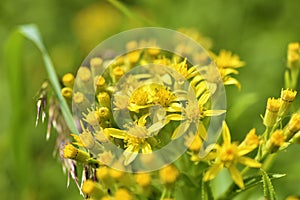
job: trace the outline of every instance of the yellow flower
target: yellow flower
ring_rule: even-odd
[[[94,198],[100,198],[105,194],[104,190],[101,185],[96,182],[95,182],[91,180],[85,180],[87,181],[83,182],[82,188],[82,192],[85,194],[90,196]]]
[[[286,130],[285,134],[287,141],[291,139],[299,130],[300,132],[300,114],[296,113],[297,114],[293,114],[287,126],[287,130]]]
[[[223,80],[224,85],[236,85],[240,90],[240,83],[234,78],[229,75],[234,74],[238,74],[237,68],[243,67],[245,64],[245,62],[241,61],[238,55],[232,54],[232,52],[224,50],[221,50],[218,56],[213,53],[211,53],[211,55],[213,58],[217,66]]]
[[[65,97],[67,99],[71,99],[72,97],[72,92],[73,92],[72,88],[68,87],[63,87],[65,88],[62,88],[61,92],[63,97]]]
[[[247,154],[255,149],[256,145],[254,146],[250,145],[249,147],[245,145],[246,141],[240,145],[235,143],[231,143],[231,138],[229,130],[225,122],[223,122],[223,131],[222,129],[223,142],[222,146],[216,145],[216,152],[214,158],[214,162],[206,172],[203,178],[205,182],[206,181],[213,180],[220,171],[224,167],[228,169],[233,180],[239,187],[243,189],[244,185],[243,178],[241,174],[238,170],[236,166],[237,162],[247,166],[257,168],[261,167],[260,163],[253,159],[245,156]]]
[[[144,85],[140,87],[133,91],[130,98],[128,108],[131,111],[136,112],[138,113],[140,109],[148,108],[155,105],[160,105],[164,107],[171,107],[172,109],[172,103],[174,103],[177,99],[175,95],[167,88],[164,86],[154,83],[152,84]],[[178,110],[176,107],[173,108]]]
[[[64,148],[63,150],[63,154],[65,158],[67,158],[75,160],[80,162],[85,163],[90,159],[90,157],[88,153],[79,149],[75,147],[71,144],[67,144]]]
[[[172,67],[182,76],[187,79],[191,78],[198,74],[198,72],[195,67],[192,67],[188,68],[187,59],[182,60],[184,61],[178,63],[175,61],[176,62],[172,64]],[[180,77],[174,76],[177,81],[178,77],[180,80]]]
[[[291,104],[294,100],[297,94],[297,91],[295,91],[288,89],[282,89],[281,91],[281,95],[280,99],[282,103],[281,102],[281,107],[280,107],[278,115],[281,117],[283,117],[287,112],[290,107]]]
[[[288,68],[292,69],[299,68],[300,64],[300,44],[298,43],[291,43],[288,45],[287,56],[287,64]]]
[[[132,200],[133,198],[131,194],[125,189],[123,188],[121,188],[117,190],[114,195],[115,196],[115,200]]]
[[[263,121],[263,123],[266,127],[270,127],[274,126],[277,120],[278,114],[280,108],[282,103],[280,99],[269,98],[267,102],[267,104],[265,113]]]
[[[210,96],[211,95],[207,92],[208,93],[203,94],[198,101],[192,100],[190,94],[188,94],[188,97],[186,105],[183,109],[183,113],[181,114],[170,114],[165,118],[167,118],[167,122],[166,123],[171,120],[180,121],[182,121],[178,127],[174,130],[172,137],[172,139],[174,139],[178,138],[184,134],[191,126],[195,126],[197,129],[197,134],[203,139],[207,138],[206,137],[206,129],[203,124],[202,121],[203,118],[209,116],[216,116],[225,113],[225,110],[208,110],[204,108],[204,104],[209,100]]]
[[[135,175],[135,180],[137,184],[143,187],[145,187],[149,185],[151,181],[151,177],[149,173],[139,173]]]
[[[109,168],[109,173],[112,178],[116,180],[120,180],[124,175],[124,172],[123,171],[111,168]]]
[[[196,135],[189,134],[189,135],[185,137],[185,144],[188,148],[190,150],[194,152],[199,152],[200,148],[201,150],[202,144],[202,140],[199,135],[194,136]]]
[[[268,149],[271,153],[273,153],[277,151],[278,151],[279,148],[284,145],[285,141],[285,137],[282,130],[277,130],[271,134],[270,138],[267,142],[266,144]]]
[[[62,78],[63,85],[66,87],[68,87],[72,88],[74,83],[74,75],[70,73],[66,73],[68,74],[65,74]]]
[[[125,150],[123,154],[125,158],[124,164],[127,165],[134,161],[138,154],[141,149],[142,153],[148,154],[152,152],[152,148],[147,138],[157,134],[157,130],[163,126],[164,125],[160,122],[155,123],[149,127],[148,128],[145,126],[146,122],[146,117],[149,115],[145,115],[140,118],[140,119],[130,126],[126,126],[127,130],[123,130],[112,128],[108,128],[104,129],[104,132],[112,137],[120,139],[123,139],[125,144]]]
[[[176,167],[172,165],[169,165],[159,170],[159,172],[160,180],[161,180],[163,184],[170,184],[174,183],[177,179],[179,175],[179,172]]]

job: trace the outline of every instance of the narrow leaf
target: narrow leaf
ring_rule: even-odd
[[[33,42],[35,44],[42,54],[43,59],[49,78],[49,80],[54,90],[56,96],[59,102],[62,113],[71,132],[78,134],[78,131],[75,125],[73,120],[72,115],[66,102],[64,98],[61,93],[61,89],[58,78],[57,78],[53,63],[52,62],[50,58],[42,41],[39,31],[35,25],[31,24],[27,25],[24,25],[19,27],[18,32],[26,38]]]
[[[264,195],[265,199],[270,200],[276,200],[276,198],[275,191],[270,178],[266,172],[262,169],[261,168],[262,182],[263,180]]]

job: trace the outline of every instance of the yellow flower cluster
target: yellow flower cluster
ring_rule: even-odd
[[[89,64],[80,68],[78,72],[78,82],[74,82],[74,75],[66,74],[62,79],[63,86],[62,93],[67,100],[73,100],[74,108],[81,111],[79,121],[82,130],[80,135],[72,135],[76,141],[72,144],[65,145],[63,157],[75,160],[81,163],[96,166],[93,179],[88,179],[83,183],[82,192],[91,199],[134,200],[141,196],[146,199],[158,191],[162,193],[159,199],[174,199],[174,185],[183,183],[187,180],[194,184],[201,182],[203,189],[209,181],[214,180],[222,169],[227,169],[233,181],[241,190],[246,189],[248,180],[244,177],[249,172],[249,168],[261,168],[266,171],[271,160],[269,156],[300,141],[300,113],[290,111],[297,94],[295,89],[282,89],[279,98],[268,98],[262,123],[265,127],[265,133],[257,134],[256,129],[252,128],[241,142],[232,142],[229,128],[224,120],[221,132],[223,143],[207,144],[209,137],[207,130],[210,118],[224,114],[225,110],[215,110],[212,106],[212,99],[218,89],[217,85],[221,80],[224,85],[235,85],[240,88],[240,83],[234,76],[238,74],[238,69],[244,66],[245,62],[240,60],[239,56],[227,50],[221,50],[218,54],[210,53],[221,77],[212,72],[211,63],[204,66],[194,66],[187,58],[176,55],[159,48],[155,41],[130,41],[126,46],[128,53],[108,62],[99,57],[91,58]],[[183,139],[187,152],[182,158],[151,173],[140,171],[133,168],[139,165],[151,166],[155,162],[161,162],[153,155],[165,145],[178,140]],[[291,43],[288,48],[288,68],[293,71],[299,66],[299,43]],[[190,30],[181,30],[189,33],[191,37],[210,47],[209,39],[201,36]],[[89,96],[92,92],[85,88],[87,84],[93,86],[95,104],[91,107]],[[155,64],[149,68],[138,69],[140,74],[132,73],[138,65]],[[121,156],[117,155],[109,148],[113,145],[122,150]],[[180,44],[177,48],[184,54],[191,50]],[[105,72],[99,75],[99,69],[109,62]],[[205,60],[208,56],[198,55],[193,55],[200,60]],[[146,43],[153,46],[145,49],[138,49]],[[126,173],[126,169],[133,169],[134,174]],[[192,174],[187,174],[189,167]],[[198,69],[202,70],[206,73],[200,73]],[[189,87],[184,87],[186,81]]]

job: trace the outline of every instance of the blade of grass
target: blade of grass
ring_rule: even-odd
[[[27,25],[24,25],[19,27],[18,31],[26,38],[30,40],[35,44],[42,54],[43,60],[48,74],[49,80],[53,88],[59,102],[60,107],[62,111],[62,113],[71,132],[78,134],[78,132],[73,120],[72,115],[66,102],[61,93],[61,88],[52,62],[50,58],[42,41],[39,31],[35,25],[31,24]]]
[[[147,25],[150,26],[154,26],[154,23],[145,18],[134,13],[127,8],[124,4],[117,0],[107,0],[107,1],[122,13],[127,17],[132,20],[141,24]]]

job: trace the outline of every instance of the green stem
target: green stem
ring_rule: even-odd
[[[160,198],[160,200],[163,200],[165,197],[167,192],[167,188],[165,186],[162,193],[162,194]]]
[[[269,154],[265,160],[263,164],[262,168],[264,171],[268,171],[274,162],[274,161],[278,154]]]
[[[291,82],[291,86],[292,88],[290,89],[296,89],[297,88],[297,84],[299,72],[299,70],[297,67],[296,69],[292,69],[291,72],[291,80],[292,78]]]

